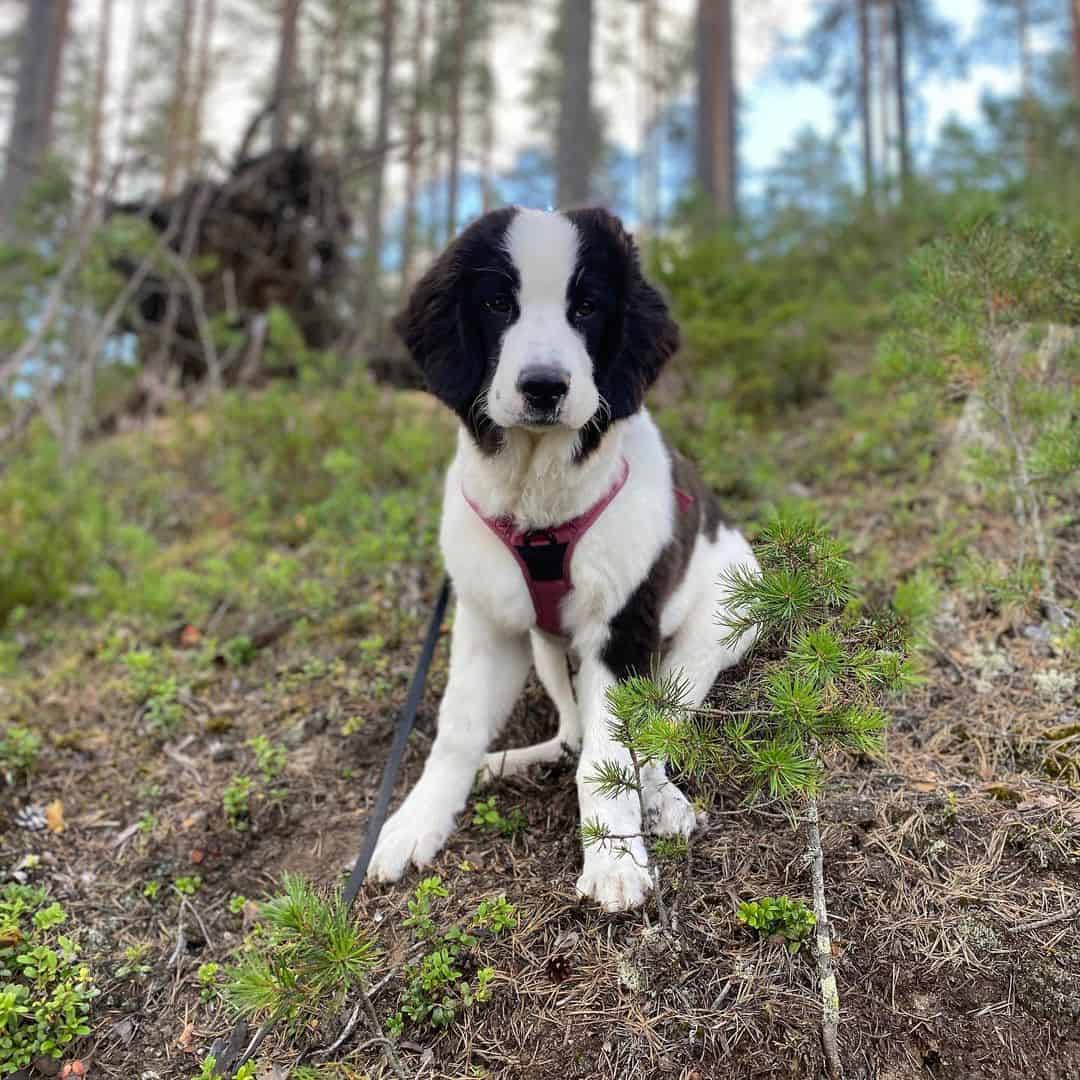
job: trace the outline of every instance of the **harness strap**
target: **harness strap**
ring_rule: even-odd
[[[557,526],[527,530],[519,528],[509,515],[487,517],[462,488],[462,495],[473,510],[504,545],[518,564],[532,600],[538,627],[548,633],[561,637],[560,603],[573,587],[570,577],[570,565],[573,553],[579,541],[623,488],[629,475],[629,462],[623,457],[619,474],[609,490],[600,500],[580,515]]]

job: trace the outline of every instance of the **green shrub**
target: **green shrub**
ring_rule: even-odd
[[[251,810],[250,799],[254,783],[250,777],[238,774],[231,777],[223,792],[222,803],[226,819],[230,827],[238,831],[246,831],[249,827],[249,822]]]
[[[791,953],[795,953],[810,936],[816,924],[814,913],[801,901],[792,901],[786,895],[778,898],[764,897],[759,900],[740,903],[735,915],[740,923],[759,932],[763,937],[782,939]]]
[[[56,1061],[77,1038],[90,1034],[88,1020],[91,1002],[97,993],[87,967],[78,961],[78,947],[73,939],[57,931],[67,918],[59,903],[48,903],[44,890],[9,883],[0,890],[0,1075],[6,1076],[26,1066],[39,1057]]]
[[[526,823],[524,815],[518,808],[513,809],[508,816],[503,814],[498,810],[496,797],[492,796],[485,800],[478,800],[474,801],[472,824],[486,831],[498,833],[507,837],[511,837],[524,828]]]
[[[287,751],[283,745],[273,743],[264,735],[257,735],[247,741],[246,746],[254,753],[257,767],[261,773],[264,781],[268,784],[273,782],[284,770],[287,759]]]
[[[718,398],[727,384],[739,408],[766,413],[824,393],[831,367],[822,315],[821,291],[799,281],[786,259],[757,257],[733,233],[719,230],[695,234],[689,241],[661,240],[654,254],[655,275],[671,299],[683,332],[683,364],[693,369],[699,380],[698,393]]]
[[[42,740],[35,732],[16,724],[7,724],[0,732],[0,772],[9,784],[15,782],[18,778],[27,776],[32,770],[36,762]]]
[[[35,433],[25,452],[16,457],[0,473],[0,535],[5,539],[0,546],[0,626],[17,607],[33,608],[67,601],[75,585],[86,582],[97,562],[102,559],[109,535],[110,517],[107,497],[87,466],[70,467],[62,461],[59,446],[43,433]]]
[[[474,935],[455,925],[440,929],[432,916],[432,903],[449,895],[439,876],[432,876],[423,880],[408,903],[410,915],[403,923],[427,949],[420,959],[405,965],[405,985],[399,1000],[398,1012],[389,1020],[388,1027],[392,1034],[401,1035],[407,1020],[417,1027],[444,1028],[450,1026],[461,1010],[489,1000],[495,972],[492,967],[479,967],[471,979],[461,970],[465,954],[475,948],[478,942]],[[516,926],[517,910],[502,897],[481,902],[471,920],[473,926],[496,935]]]

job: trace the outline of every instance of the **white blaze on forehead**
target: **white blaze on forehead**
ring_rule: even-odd
[[[521,281],[518,299],[523,315],[530,305],[565,304],[568,285],[577,263],[579,234],[572,222],[560,213],[526,209],[521,209],[514,217],[507,230],[505,240],[506,250],[517,269]]]

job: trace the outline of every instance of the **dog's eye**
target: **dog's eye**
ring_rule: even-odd
[[[571,312],[573,320],[579,320],[587,318],[595,313],[596,307],[595,302],[587,297],[583,297],[576,302]]]
[[[485,309],[496,314],[505,315],[510,313],[512,309],[512,302],[509,296],[505,294],[499,294],[483,302]]]

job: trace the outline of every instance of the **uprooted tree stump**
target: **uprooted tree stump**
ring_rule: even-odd
[[[299,145],[239,159],[223,181],[194,180],[173,198],[112,204],[108,213],[136,215],[149,223],[164,242],[164,256],[140,284],[124,317],[126,326],[137,335],[140,391],[130,411],[145,412],[152,407],[152,386],[185,388],[210,380],[222,385],[259,382],[270,376],[295,374],[295,364],[267,365],[262,354],[268,314],[275,305],[287,310],[309,349],[327,349],[341,339],[343,327],[338,305],[347,269],[343,250],[352,223],[344,203],[341,175],[336,163]],[[124,276],[135,276],[139,260],[122,253],[114,262]],[[229,331],[224,348],[211,328],[223,319]]]

